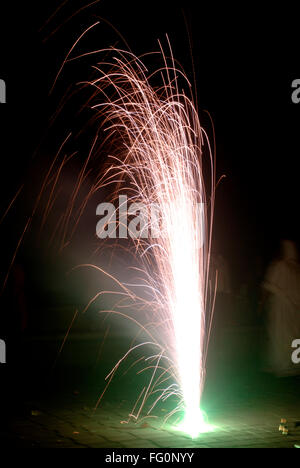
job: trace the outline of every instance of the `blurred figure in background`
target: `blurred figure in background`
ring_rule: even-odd
[[[292,362],[292,354],[293,350],[292,345],[293,340],[300,338],[300,267],[297,248],[294,242],[287,240],[283,240],[281,247],[281,257],[273,262],[269,266],[262,285],[264,293],[264,298],[265,310],[267,314],[266,321],[266,330],[267,334],[266,341],[266,370],[273,373],[279,377],[300,374],[300,364],[297,365]]]

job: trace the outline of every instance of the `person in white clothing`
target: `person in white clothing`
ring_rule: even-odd
[[[297,248],[294,242],[285,239],[282,243],[282,250],[280,258],[271,263],[268,269],[263,282],[263,288],[267,296],[266,308],[267,314],[267,370],[280,377],[289,376],[300,374],[300,365],[293,362],[292,357],[293,351],[292,344],[294,340],[300,338],[300,267]]]

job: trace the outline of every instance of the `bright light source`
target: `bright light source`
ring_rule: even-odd
[[[208,424],[207,419],[205,414],[199,407],[196,411],[192,410],[186,412],[183,421],[178,424],[180,425],[174,426],[176,430],[183,432],[191,436],[191,438],[196,438],[202,433],[211,432],[215,430],[215,426]]]

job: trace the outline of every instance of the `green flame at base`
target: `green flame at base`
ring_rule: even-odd
[[[206,415],[199,407],[196,411],[186,410],[183,420],[175,427],[176,430],[188,434],[192,439],[197,438],[200,434],[214,431],[215,427],[209,424],[208,424]]]

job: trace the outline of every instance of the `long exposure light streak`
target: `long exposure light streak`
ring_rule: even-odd
[[[105,389],[100,396],[100,401],[116,372],[129,355],[146,347],[150,350],[146,358],[139,358],[136,362],[144,360],[145,366],[141,372],[151,371],[149,381],[138,397],[130,415],[134,419],[140,418],[144,409],[148,418],[158,403],[175,396],[178,402],[165,418],[165,422],[173,420],[176,413],[185,414],[177,428],[195,437],[199,432],[210,430],[200,408],[205,378],[206,359],[213,306],[212,294],[209,285],[209,264],[213,217],[215,182],[214,159],[206,132],[201,125],[192,94],[192,87],[182,69],[176,66],[169,41],[170,57],[166,56],[161,46],[158,53],[145,55],[143,61],[127,50],[109,48],[72,56],[80,39],[97,26],[98,21],[82,33],[73,45],[55,79],[55,85],[64,69],[69,63],[84,57],[105,57],[93,63],[94,79],[80,82],[84,89],[91,90],[90,97],[84,106],[93,111],[93,130],[95,122],[97,130],[73,187],[68,193],[66,204],[50,238],[52,244],[59,242],[59,251],[72,244],[73,235],[90,200],[109,187],[111,192],[110,203],[125,199],[132,204],[128,215],[140,212],[140,234],[130,239],[138,265],[135,269],[137,277],[134,281],[126,283],[115,274],[108,273],[105,268],[89,261],[72,269],[89,268],[113,281],[118,288],[119,292],[101,290],[86,304],[85,311],[105,294],[117,294],[120,299],[113,310],[98,312],[115,314],[140,330],[129,349],[119,360],[107,376]],[[67,155],[65,148],[74,136],[69,132],[46,173],[32,211],[31,220],[39,207],[44,206],[40,226],[41,233],[50,214],[54,213],[59,192],[64,183],[64,166],[77,155],[77,150]],[[114,238],[117,230],[120,238],[124,238],[125,221],[116,208],[115,213],[102,227],[104,231],[114,221]],[[162,66],[152,73],[147,70],[144,61],[152,57],[162,61]],[[103,152],[108,144],[111,150],[105,162],[96,167],[92,157]],[[92,183],[83,199],[80,190],[88,174],[93,174]],[[208,170],[209,180],[204,183],[204,164]],[[106,245],[105,240],[98,240],[102,247]],[[136,313],[124,313],[125,308]],[[101,238],[101,231],[95,233]]]
[[[135,241],[136,252],[141,258],[143,271],[146,278],[144,285],[151,293],[152,322],[157,324],[155,337],[162,350],[157,356],[160,362],[165,354],[172,367],[178,385],[177,390],[169,389],[163,396],[179,393],[181,397],[179,408],[184,407],[185,416],[180,428],[194,436],[203,430],[204,422],[200,407],[205,375],[205,363],[211,315],[207,302],[209,261],[214,185],[213,159],[207,137],[201,125],[192,99],[179,90],[178,79],[184,80],[187,88],[191,88],[184,73],[176,67],[171,53],[170,66],[163,52],[164,66],[155,75],[148,75],[145,65],[131,53],[113,49],[114,59],[109,65],[109,71],[104,71],[107,67],[96,66],[100,76],[90,83],[96,90],[93,100],[104,96],[104,101],[93,105],[98,112],[99,119],[114,142],[114,152],[110,157],[110,165],[98,180],[97,188],[109,183],[115,185],[115,200],[121,192],[129,194],[131,201],[145,207],[149,215],[155,206],[159,213],[159,235],[151,238],[151,215],[144,224],[142,233]],[[203,178],[203,146],[207,144],[211,174],[210,188],[211,192],[208,200]],[[149,81],[160,76],[163,86],[154,88]]]

